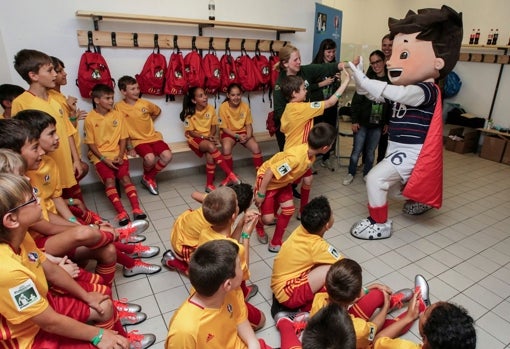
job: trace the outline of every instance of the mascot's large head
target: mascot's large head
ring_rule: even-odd
[[[389,76],[391,81],[398,85],[406,85],[445,77],[454,67],[459,57],[463,33],[462,22],[462,15],[444,4],[440,9],[421,9],[416,13],[410,10],[405,18],[398,20],[393,18],[389,18],[390,37],[394,40],[392,56],[388,63]]]

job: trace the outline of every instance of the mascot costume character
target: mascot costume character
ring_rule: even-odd
[[[388,219],[388,190],[395,185],[405,185],[402,194],[409,200],[404,208],[404,212],[416,214],[422,213],[431,207],[440,208],[442,203],[443,178],[442,141],[442,110],[440,90],[434,81],[444,78],[453,68],[458,61],[463,33],[462,24],[462,14],[444,5],[439,9],[422,9],[417,12],[409,11],[405,18],[399,20],[390,18],[389,23],[390,34],[393,40],[393,48],[391,57],[387,64],[389,79],[392,84],[367,78],[363,72],[362,61],[357,66],[349,62],[356,84],[357,93],[362,94],[373,100],[391,102],[393,106],[389,126],[389,143],[385,158],[368,173],[366,181],[369,217],[354,224],[351,229],[351,235],[357,238],[371,240],[387,238],[391,236],[392,221]]]

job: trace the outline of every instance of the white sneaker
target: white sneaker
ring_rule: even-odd
[[[343,181],[343,185],[350,185],[352,182],[354,178],[349,172],[344,178]]]
[[[392,221],[390,220],[384,223],[372,223],[368,218],[354,224],[351,229],[351,235],[356,238],[366,240],[376,240],[388,238],[391,236]]]

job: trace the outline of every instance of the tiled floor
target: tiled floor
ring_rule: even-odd
[[[342,158],[341,167],[334,172],[321,168],[313,183],[312,196],[322,194],[328,196],[335,215],[335,226],[324,236],[345,255],[358,261],[364,269],[364,285],[376,281],[384,283],[395,289],[411,287],[415,274],[421,273],[429,280],[432,301],[447,300],[463,305],[476,321],[479,349],[510,348],[510,166],[482,159],[474,154],[459,154],[445,151],[444,203],[442,209],[430,211],[421,216],[406,216],[401,212],[402,201],[394,200],[390,201],[390,215],[394,223],[394,233],[390,239],[377,241],[363,241],[352,238],[348,233],[351,225],[367,215],[365,186],[359,174],[350,186],[343,186],[341,182],[346,172],[346,160]],[[174,311],[188,295],[189,281],[182,275],[166,270],[152,276],[123,277],[119,268],[115,283],[116,294],[141,305],[149,320],[135,327],[141,332],[154,332],[158,338],[154,348],[163,348],[169,321]],[[203,190],[205,180],[203,173],[159,182],[160,196],[153,196],[139,186],[140,200],[152,223],[146,234],[147,244],[160,246],[163,251],[170,246],[169,235],[173,222],[185,209],[198,207],[189,196],[194,190]],[[250,253],[252,281],[259,286],[260,292],[251,300],[264,311],[268,320],[265,327],[256,334],[274,347],[279,347],[279,335],[270,316],[270,277],[274,254],[268,253],[266,245],[261,245],[252,238]],[[114,212],[101,191],[86,193],[87,202],[105,217],[114,217]],[[235,169],[246,182],[253,183],[255,173],[251,167]],[[405,337],[415,341],[420,341],[416,323]],[[287,235],[299,224],[294,218],[288,228]],[[159,263],[159,256],[152,259],[152,263]]]

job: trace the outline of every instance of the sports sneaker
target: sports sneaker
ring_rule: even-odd
[[[268,235],[265,231],[263,226],[261,224],[257,224],[256,227],[257,237],[258,241],[262,244],[267,244],[268,242]]]
[[[130,343],[130,349],[145,349],[151,346],[155,343],[156,339],[156,335],[149,333],[144,334],[140,334],[139,335],[138,330],[134,330],[127,333],[127,337]]]
[[[120,235],[135,234],[135,235],[139,234],[143,232],[149,227],[149,223],[145,220],[136,220],[132,222],[131,222],[125,226],[120,228],[116,228],[116,232]]]
[[[280,251],[281,247],[281,245],[274,245],[270,243],[268,245],[268,251],[274,253],[278,253]]]
[[[124,298],[117,300],[113,300],[113,303],[118,312],[124,312],[135,313],[141,311],[141,306],[137,304],[132,303],[128,303],[126,298]]]
[[[306,326],[310,316],[308,312],[287,312],[283,311],[276,314],[274,318],[276,323],[276,327],[279,328],[283,322],[290,322],[296,334],[299,338]]]
[[[133,213],[134,220],[144,220],[148,217],[147,216],[141,209],[133,209],[132,213]]]
[[[391,236],[392,221],[390,220],[384,223],[373,223],[368,217],[354,224],[351,228],[351,235],[356,238],[366,240],[376,240],[388,238]]]
[[[428,283],[424,277],[419,274],[415,276],[415,289],[420,291],[421,296],[420,298],[423,302],[426,308],[427,307],[431,305],[431,304],[429,296],[429,287]]]
[[[128,255],[132,258],[150,258],[155,256],[160,253],[160,248],[156,246],[147,246],[140,244],[142,243],[136,243],[134,247],[134,252]]]
[[[246,285],[247,290],[248,288],[248,293],[245,298],[246,303],[247,302],[252,298],[258,293],[258,287],[256,284],[252,284],[250,285]]]
[[[91,217],[93,223],[96,224],[105,223],[109,222],[108,220],[100,216],[95,212],[90,210],[88,211]]]
[[[129,215],[125,211],[123,212],[118,214],[115,219],[117,220],[119,225],[122,226],[123,226],[127,225],[130,221]]]
[[[147,316],[145,313],[141,312],[136,312],[132,313],[132,312],[119,311],[118,313],[121,325],[124,326],[135,325],[140,323],[146,320]]]
[[[123,275],[126,277],[130,277],[141,274],[153,274],[158,273],[161,269],[161,267],[157,265],[151,264],[149,264],[137,259],[134,260],[135,264],[132,268],[129,268],[123,267]]]
[[[208,184],[210,185],[206,185],[205,190],[206,193],[209,193],[215,190],[217,188],[212,184]]]
[[[173,251],[169,249],[169,250],[165,251],[161,260],[161,263],[168,268],[172,270],[180,272],[186,275],[188,274],[188,266],[186,262],[181,260],[176,257]]]
[[[420,215],[432,209],[432,206],[431,206],[411,200],[407,200],[404,205],[402,211],[407,214],[412,215]]]
[[[354,178],[352,174],[348,173],[343,179],[343,185],[350,185],[352,182]]]
[[[328,169],[333,172],[335,171],[335,168],[330,158],[329,158],[325,160],[321,160],[319,164],[320,164],[320,166]]]
[[[149,179],[144,176],[142,176],[141,183],[144,187],[145,186],[148,191],[153,195],[159,195],[158,187],[155,181],[156,180]]]
[[[229,184],[240,184],[241,182],[241,181],[232,171],[220,184],[220,186],[226,186]]]
[[[393,293],[390,297],[390,306],[388,312],[393,311],[393,310],[402,308],[403,304],[409,301],[410,301],[414,294],[413,290],[409,288],[404,288]]]

